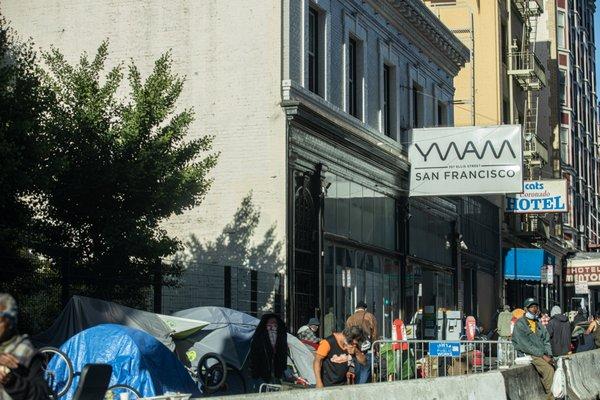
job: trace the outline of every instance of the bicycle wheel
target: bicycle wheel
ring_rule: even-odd
[[[142,398],[141,393],[135,389],[127,385],[119,384],[112,386],[108,388],[104,398],[106,400],[121,400],[121,395],[126,393],[127,395],[126,400],[136,400]]]
[[[220,388],[227,380],[227,368],[225,360],[218,353],[206,353],[200,360],[197,369],[199,380],[205,390],[214,391]]]
[[[43,357],[42,368],[45,380],[57,399],[64,396],[72,385],[74,374],[74,368],[71,361],[67,355],[59,349],[52,347],[43,347],[38,351]]]

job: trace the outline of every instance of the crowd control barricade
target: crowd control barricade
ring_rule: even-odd
[[[473,374],[508,368],[514,365],[515,359],[515,351],[511,341],[476,341],[459,340],[455,341],[415,340],[410,340],[383,340],[375,341],[372,348],[373,354],[371,361],[372,378],[373,382],[378,382],[430,378]]]

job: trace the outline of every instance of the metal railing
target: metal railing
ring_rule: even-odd
[[[516,354],[512,342],[508,341],[468,341],[464,340],[454,341],[416,340],[397,341],[389,340],[381,340],[373,343],[373,354],[371,361],[372,382],[377,382],[431,378],[473,374],[508,368],[514,365]]]
[[[538,16],[542,14],[544,10],[543,5],[543,0],[512,0],[521,15],[524,18],[532,16]]]
[[[536,134],[532,139],[524,142],[524,147],[523,149],[525,158],[531,158],[535,160],[541,160],[544,165],[548,162],[548,151],[546,143]]]
[[[545,69],[536,55],[531,49],[526,51],[512,51],[508,54],[511,61],[508,73],[510,75],[515,75],[519,80],[521,85],[527,85],[538,88],[546,85],[546,78]]]

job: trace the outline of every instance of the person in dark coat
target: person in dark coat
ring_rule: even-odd
[[[16,327],[17,321],[17,304],[13,297],[6,293],[0,293],[0,400],[41,400],[50,399],[51,392],[43,376],[43,358],[34,348],[25,335],[19,335]]]
[[[250,347],[249,360],[249,366],[252,378],[255,378],[257,384],[264,383],[271,383],[278,384],[284,379],[287,366],[288,347],[287,340],[287,330],[285,324],[281,318],[275,314],[264,314],[261,319],[252,338]]]
[[[559,306],[554,306],[551,310],[550,314],[551,318],[546,328],[550,336],[550,340],[553,356],[564,356],[570,352],[571,334],[571,326],[566,315],[562,314],[561,310]]]

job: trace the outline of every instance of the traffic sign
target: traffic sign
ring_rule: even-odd
[[[436,341],[430,341],[429,344],[429,355],[435,357],[460,357],[460,342]]]

